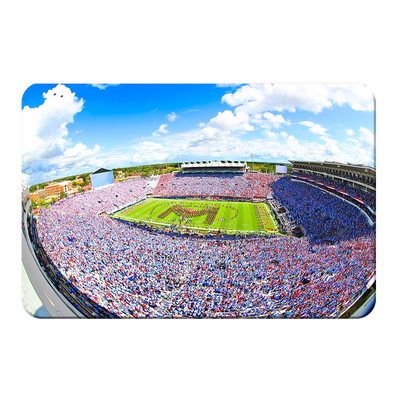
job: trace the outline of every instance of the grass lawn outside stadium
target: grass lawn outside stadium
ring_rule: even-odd
[[[118,219],[137,222],[157,226],[172,226],[194,230],[201,232],[210,231],[208,232],[219,231],[228,233],[278,233],[278,229],[272,213],[267,204],[261,203],[212,201],[192,199],[170,199],[150,198],[132,205],[114,214],[113,217]]]

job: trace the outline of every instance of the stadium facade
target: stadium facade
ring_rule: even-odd
[[[76,194],[42,211],[36,220],[30,210],[30,199],[25,189],[22,195],[23,259],[32,282],[44,282],[35,289],[52,316],[74,316],[92,318],[343,318],[362,315],[359,310],[375,295],[375,231],[376,209],[375,169],[360,165],[292,160],[293,170],[291,176],[248,173],[247,163],[237,162],[203,162],[182,164],[182,172],[110,184],[110,170],[98,169],[92,176],[96,187],[104,190]],[[271,207],[280,225],[281,235],[227,238],[215,237],[183,236],[167,229],[150,227],[139,223],[119,222],[108,216],[114,212],[134,205],[141,207],[141,202],[156,193],[167,201],[170,196],[208,198],[212,195],[226,199],[261,199]]]
[[[362,165],[346,164],[335,162],[323,162],[299,161],[289,160],[293,165],[292,179],[296,179],[326,191],[347,201],[361,210],[366,216],[371,225],[375,223],[376,217],[376,213],[373,208],[354,193],[349,193],[351,188],[355,188],[370,195],[374,198],[376,197],[376,172],[375,168]],[[331,186],[329,180],[333,183],[337,183],[336,187]],[[325,179],[325,183],[321,182]]]
[[[186,162],[181,164],[181,168],[183,173],[237,173],[242,174],[249,171],[249,168],[246,161],[243,162],[239,161],[202,161],[198,162]]]

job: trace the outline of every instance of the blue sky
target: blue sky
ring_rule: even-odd
[[[251,154],[255,153],[255,161],[286,162],[291,159],[298,160],[333,161],[357,163],[373,166],[375,157],[374,102],[372,93],[362,84],[327,85],[319,84],[247,84],[239,85],[187,84],[86,85],[80,84],[35,84],[26,89],[22,99],[22,172],[31,176],[29,185],[65,176],[94,171],[98,167],[113,168],[157,163],[176,162],[178,154],[181,161],[220,160],[251,160]]]

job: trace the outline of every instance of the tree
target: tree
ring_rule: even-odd
[[[59,197],[60,199],[64,199],[66,196],[65,192],[63,191],[61,191]]]
[[[46,203],[44,199],[42,198],[39,199],[39,204],[41,207],[45,207],[46,205]]]
[[[37,208],[37,202],[36,201],[32,199],[31,202],[31,204],[33,208]]]
[[[78,190],[79,193],[84,192],[84,189],[81,187],[79,187]]]

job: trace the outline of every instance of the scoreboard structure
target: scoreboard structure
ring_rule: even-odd
[[[287,173],[287,166],[285,165],[276,165],[276,173],[288,174]]]
[[[100,168],[94,172],[90,175],[90,179],[92,190],[97,190],[102,189],[106,187],[112,186],[114,183],[113,171],[104,168]]]

